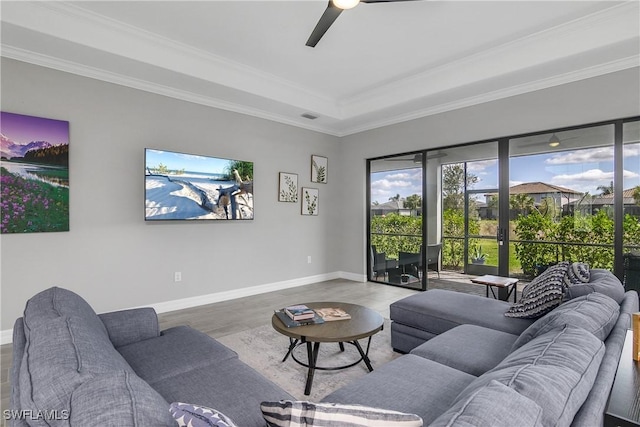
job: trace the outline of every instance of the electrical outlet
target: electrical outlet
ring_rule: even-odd
[[[307,259],[308,264],[311,264],[312,263],[311,258],[311,256],[308,256]]]
[[[182,281],[182,277],[181,272],[175,272],[174,275],[174,282],[180,282]]]

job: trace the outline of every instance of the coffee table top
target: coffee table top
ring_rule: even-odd
[[[518,282],[518,279],[512,278],[504,277],[489,275],[485,275],[470,280],[474,283],[487,285],[491,286],[502,287],[507,287],[512,285]]]
[[[360,305],[341,302],[312,302],[304,304],[313,309],[326,308],[341,308],[351,316],[351,319],[325,322],[321,324],[314,324],[287,328],[274,313],[272,317],[272,325],[276,331],[286,336],[296,339],[303,339],[310,342],[348,342],[368,337],[382,330],[384,321],[383,317],[375,311],[366,307]]]

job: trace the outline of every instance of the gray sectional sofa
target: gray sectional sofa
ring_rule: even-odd
[[[14,327],[11,407],[14,411],[31,410],[12,422],[14,426],[111,426],[115,427],[138,426],[177,426],[169,411],[169,403],[178,401],[215,408],[230,417],[241,427],[265,426],[259,404],[266,400],[293,399],[289,394],[239,360],[236,353],[204,334],[189,327],[176,327],[160,332],[156,312],[150,308],[128,310],[97,315],[87,302],[71,291],[55,287],[37,294],[27,302],[23,317],[17,320]]]
[[[363,405],[420,415],[427,426],[600,426],[632,312],[638,311],[638,294],[634,291],[625,292],[618,280],[609,272],[595,271],[589,283],[572,290],[572,298],[538,320],[513,319],[503,316],[510,303],[455,292],[432,290],[405,298],[391,305],[393,346],[406,354],[323,398],[323,402]],[[63,288],[50,288],[28,300],[23,317],[16,321],[14,329],[11,410],[30,410],[31,416],[9,423],[18,426],[153,426],[176,425],[169,413],[169,403],[178,401],[215,408],[230,417],[240,427],[265,426],[259,405],[263,401],[294,400],[292,396],[240,361],[235,353],[208,336],[185,326],[160,331],[154,309],[136,309],[97,315],[81,297]],[[55,411],[46,415],[37,411]]]
[[[625,292],[619,280],[607,270],[591,270],[590,282],[573,286],[566,290],[564,303],[536,320],[505,317],[505,313],[511,305],[507,302],[444,290],[431,290],[404,298],[391,305],[392,346],[406,354],[380,367],[366,376],[326,396],[323,401],[376,406],[420,415],[427,426],[570,426],[583,427],[602,426],[605,407],[612,385],[632,313],[638,311],[638,294],[634,291]]]

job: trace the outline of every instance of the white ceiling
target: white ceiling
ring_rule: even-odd
[[[327,1],[176,1],[0,2],[3,56],[174,97],[340,136],[437,113],[640,66],[640,1],[418,1],[366,4],[344,11],[315,48],[305,47],[305,42],[326,7]],[[302,112],[319,116],[315,121],[301,118]]]

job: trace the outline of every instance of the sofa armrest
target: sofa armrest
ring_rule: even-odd
[[[116,348],[125,345],[151,338],[158,337],[160,334],[157,314],[153,308],[139,308],[99,314],[99,317],[104,324],[108,332],[110,340]]]

